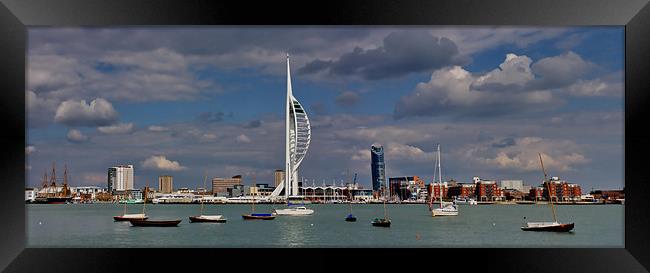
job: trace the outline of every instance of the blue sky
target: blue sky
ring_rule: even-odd
[[[106,168],[118,164],[135,164],[137,187],[156,180],[158,175],[173,174],[175,186],[196,187],[202,183],[202,176],[223,177],[243,174],[246,182],[272,182],[272,171],[284,165],[283,117],[286,85],[285,54],[290,52],[294,93],[312,120],[313,142],[300,170],[300,176],[319,184],[346,181],[356,172],[362,185],[370,187],[370,144],[386,146],[387,177],[418,175],[430,181],[432,174],[435,143],[442,143],[443,178],[469,182],[473,176],[495,179],[523,179],[526,184],[538,184],[541,177],[536,155],[542,152],[550,173],[590,188],[623,188],[623,91],[624,29],[620,27],[550,28],[511,27],[323,28],[189,28],[65,28],[35,27],[29,29],[27,110],[28,114],[27,185],[40,186],[40,177],[52,162],[69,165],[73,185],[106,185]]]

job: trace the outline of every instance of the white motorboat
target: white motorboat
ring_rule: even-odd
[[[298,206],[298,207],[289,208],[285,209],[277,209],[273,211],[273,214],[278,215],[298,216],[305,215],[310,215],[314,213],[314,210],[306,208],[307,207],[302,206]]]

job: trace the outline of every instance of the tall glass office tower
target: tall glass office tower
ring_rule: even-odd
[[[373,191],[386,190],[382,186],[386,187],[385,183],[386,179],[385,176],[385,172],[384,151],[383,146],[377,147],[371,145],[371,170]],[[384,195],[384,193],[381,194]]]

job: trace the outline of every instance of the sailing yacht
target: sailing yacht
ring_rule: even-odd
[[[124,204],[124,210],[123,215],[119,216],[115,216],[113,217],[114,221],[118,222],[121,221],[128,221],[132,219],[148,219],[148,215],[147,217],[144,213],[134,214],[127,214],[127,202],[123,202]]]
[[[438,171],[438,183],[440,187],[440,208],[433,208],[434,193],[433,195],[434,190],[434,186],[432,186],[431,200],[429,206],[433,217],[438,216],[458,216],[458,210],[457,205],[453,202],[444,202],[442,196],[443,198],[443,190],[441,178],[441,164],[440,147],[439,143],[437,146],[437,165],[434,166],[434,177],[433,181],[435,182],[436,170]]]
[[[383,201],[384,211],[384,218],[376,218],[371,222],[372,226],[386,227],[390,227],[391,223],[391,221],[388,216],[386,208],[386,202],[385,197]]]
[[[204,222],[223,223],[227,221],[227,219],[221,215],[205,215],[203,214],[204,206],[204,196],[202,196],[201,199],[201,204],[200,215],[196,216],[191,216],[189,217],[190,223],[194,223],[196,222],[200,223]],[[208,175],[204,175],[204,183],[203,188],[205,189],[206,180]]]
[[[129,219],[130,224],[134,227],[176,227],[182,221],[181,219],[167,220],[148,220],[143,218]],[[145,212],[146,202],[147,197],[148,181],[145,189],[144,196],[143,209],[142,213],[144,216]]]
[[[528,222],[520,228],[525,231],[542,231],[563,232],[567,232],[571,231],[574,227],[574,223],[568,223],[566,224],[558,222],[555,210],[552,199],[550,196],[550,182],[547,177],[547,173],[545,171],[541,155],[541,153],[539,153],[540,162],[544,176],[544,182],[548,188],[549,196],[549,202],[553,216],[553,222]]]
[[[271,220],[275,219],[276,216],[272,213],[255,213],[255,195],[251,195],[253,196],[252,205],[252,212],[249,214],[243,214],[242,217],[245,220]]]

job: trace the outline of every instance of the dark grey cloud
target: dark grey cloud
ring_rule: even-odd
[[[360,96],[356,93],[351,91],[346,91],[337,96],[335,100],[338,105],[341,106],[353,106],[357,104],[360,100]]]
[[[435,37],[426,31],[414,30],[392,32],[383,40],[383,44],[377,48],[367,49],[356,47],[350,52],[344,54],[334,61],[315,60],[307,64],[298,71],[299,73],[308,74],[326,70],[330,75],[347,76],[352,75],[361,77],[368,80],[374,80],[404,76],[410,73],[428,71],[445,66],[465,63],[459,56],[458,46],[450,39],[443,37]]]
[[[530,83],[531,88],[544,89],[558,88],[567,86],[582,78],[590,69],[594,68],[594,64],[585,60],[577,54],[571,51],[569,51],[560,55],[541,59],[533,64],[531,67],[532,72],[537,76],[536,80]]]
[[[257,128],[261,127],[262,123],[262,121],[260,120],[253,120],[251,121],[250,121],[244,125],[244,128]]]

